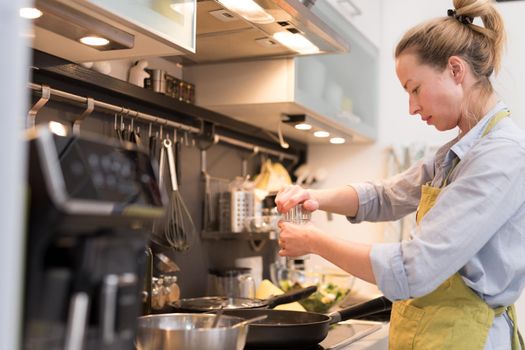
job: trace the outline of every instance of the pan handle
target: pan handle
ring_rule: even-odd
[[[285,304],[303,299],[309,296],[317,291],[317,286],[310,286],[305,288],[297,289],[292,290],[280,295],[274,296],[267,300],[267,308],[271,309],[279,305]]]
[[[380,312],[391,310],[392,302],[385,297],[382,296],[377,298],[343,309],[333,312],[327,315],[331,317],[331,324],[350,319],[359,317],[363,317]]]

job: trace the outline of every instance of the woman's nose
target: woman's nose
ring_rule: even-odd
[[[410,97],[409,100],[409,114],[412,115],[418,114],[420,107],[412,97]]]

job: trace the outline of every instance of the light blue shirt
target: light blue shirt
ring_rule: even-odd
[[[430,182],[438,188],[449,170],[455,155],[461,160],[449,176],[449,185],[443,188],[436,202],[411,234],[412,239],[398,243],[373,244],[371,251],[371,263],[378,287],[388,299],[397,300],[419,297],[431,292],[453,274],[458,271],[467,285],[492,307],[511,305],[518,299],[525,284],[525,133],[509,118],[504,118],[483,138],[482,134],[490,118],[506,106],[500,102],[466,134],[451,141],[440,148],[435,155],[425,158],[406,171],[382,182],[352,184],[359,196],[359,209],[355,218],[349,218],[350,222],[396,220],[416,210],[421,192],[420,185]],[[491,330],[485,349],[510,349],[510,330],[508,316],[497,318]]]

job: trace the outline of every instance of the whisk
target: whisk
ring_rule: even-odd
[[[165,138],[162,143],[163,148],[167,154],[168,167],[170,178],[171,191],[169,203],[167,210],[167,219],[161,228],[165,239],[171,247],[179,251],[183,251],[189,248],[196,233],[196,229],[192,219],[180,193],[178,187],[175,160],[171,139]]]

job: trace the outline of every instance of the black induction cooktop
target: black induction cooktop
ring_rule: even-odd
[[[331,327],[326,338],[321,343],[306,347],[284,347],[279,349],[294,350],[342,350],[346,346],[380,329],[383,322],[355,320],[348,320],[350,321],[345,321],[332,326]],[[270,349],[249,347],[245,347],[245,350],[279,350],[275,346]]]

